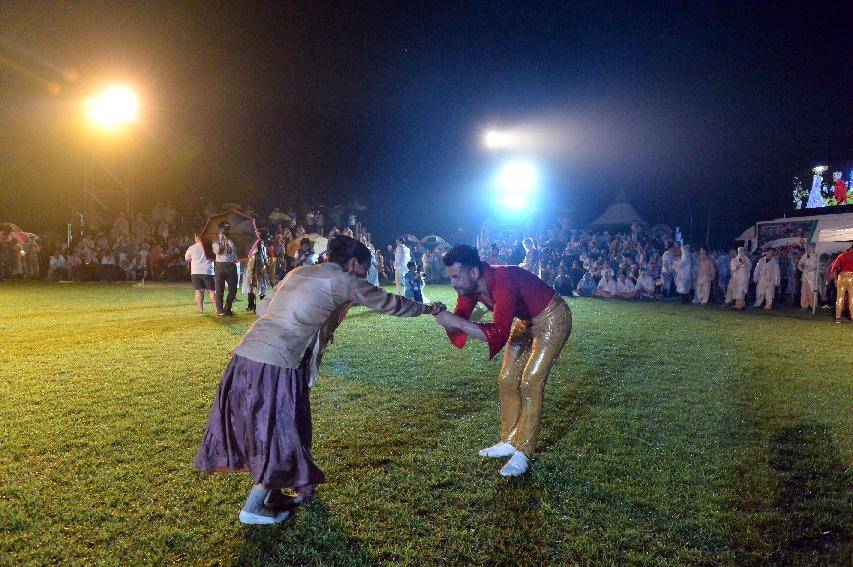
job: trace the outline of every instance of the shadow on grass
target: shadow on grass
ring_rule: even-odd
[[[578,423],[590,413],[592,407],[599,403],[607,390],[599,384],[575,384],[564,394],[556,404],[556,411],[547,411],[552,409],[547,406],[543,413],[541,438],[538,443],[537,452],[542,453],[546,452],[556,445],[576,428]]]
[[[318,498],[296,511],[295,517],[279,526],[261,527],[248,527],[245,531],[245,539],[234,564],[241,565],[301,565],[310,566],[347,565],[375,565],[376,563],[358,541],[350,537],[328,508]]]
[[[770,447],[770,465],[777,474],[778,483],[773,500],[774,519],[769,526],[768,540],[773,546],[770,562],[777,565],[836,565],[849,564],[853,555],[853,487],[853,475],[843,462],[827,428],[823,424],[804,422],[782,429],[773,437]]]
[[[489,533],[493,534],[487,545],[490,550],[487,565],[540,565],[551,564],[555,558],[549,555],[561,537],[559,523],[544,517],[542,509],[543,501],[547,501],[547,496],[543,487],[528,476],[507,481],[506,486],[497,492],[493,509],[483,516],[489,519],[491,526]]]

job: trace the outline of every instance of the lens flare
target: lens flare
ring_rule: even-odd
[[[112,129],[138,120],[138,110],[139,106],[136,94],[127,87],[111,87],[96,97],[87,100],[89,108],[86,115],[102,128]]]

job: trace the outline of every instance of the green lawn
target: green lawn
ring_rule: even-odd
[[[817,320],[796,310],[739,313],[716,308],[571,299],[575,330],[549,381],[541,446],[529,477],[509,481],[497,475],[502,462],[480,460],[475,451],[497,441],[498,415],[496,379],[500,358],[488,363],[482,342],[457,352],[431,318],[397,319],[355,309],[339,329],[313,393],[315,459],[329,477],[313,502],[282,527],[245,528],[236,519],[251,482],[247,475],[203,475],[191,466],[228,353],[253,319],[245,313],[228,320],[195,313],[188,287],[79,284],[36,285],[2,284],[0,296],[0,564],[278,564],[282,565],[429,564],[741,565],[850,564],[853,553],[853,324],[835,325],[824,311]],[[427,294],[453,305],[450,288],[429,288]]]

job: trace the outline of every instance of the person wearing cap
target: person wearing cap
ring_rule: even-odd
[[[490,360],[505,347],[499,378],[501,425],[499,442],[478,452],[484,458],[510,458],[499,473],[503,476],[520,476],[528,470],[530,457],[536,449],[541,425],[544,389],[550,370],[569,338],[572,324],[571,311],[561,296],[537,276],[518,266],[493,266],[481,261],[477,249],[465,244],[455,246],[442,257],[452,285],[459,295],[454,313],[443,311],[436,315],[436,322],[444,327],[452,344],[461,350],[469,337],[487,342]],[[470,319],[478,302],[493,312],[493,323],[474,322]]]
[[[219,231],[218,238],[212,244],[215,260],[214,268],[215,272],[215,307],[219,316],[233,315],[232,306],[236,295],[238,282],[237,269],[237,247],[233,240],[229,238],[230,223],[224,222],[218,225]],[[226,283],[228,287],[228,294],[223,304],[224,290]]]
[[[835,317],[836,323],[840,323],[844,308],[845,294],[847,295],[848,301],[848,314],[853,320],[853,245],[848,250],[837,257],[830,269],[831,274],[838,272],[836,283],[836,296]]]

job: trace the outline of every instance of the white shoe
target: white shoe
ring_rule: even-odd
[[[239,519],[242,524],[253,525],[268,525],[280,523],[288,519],[291,515],[291,511],[285,511],[277,513],[273,515],[267,515],[250,512],[242,509],[239,514]]]
[[[515,477],[520,476],[528,470],[529,461],[525,454],[519,451],[516,451],[500,471],[500,475],[507,477]]]
[[[516,452],[516,448],[511,444],[504,442],[500,442],[490,447],[479,451],[479,456],[489,458],[500,458],[510,456]]]

